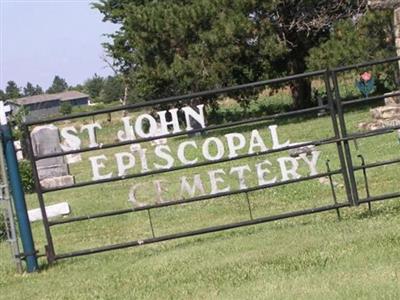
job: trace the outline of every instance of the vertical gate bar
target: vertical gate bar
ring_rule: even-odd
[[[248,206],[249,211],[250,219],[253,220],[253,218],[251,206],[250,201],[248,196],[248,192],[245,193],[245,194]]]
[[[336,205],[338,204],[337,199],[337,198],[334,185],[333,183],[332,174],[329,174],[329,178],[331,189],[332,194],[335,206]],[[339,221],[341,220],[341,217],[339,208],[336,209],[337,216]],[[331,172],[329,164],[329,160],[327,160],[326,163],[327,171],[328,173]]]
[[[47,246],[45,246],[46,253],[47,259],[49,264],[52,264],[55,260],[55,256],[56,256],[52,237],[45,207],[45,204],[42,190],[36,165],[36,162],[33,149],[31,137],[28,127],[25,125],[23,125],[23,131],[25,136],[28,153],[29,159],[31,163],[33,176],[35,183],[35,188],[38,198],[40,209],[41,210],[44,227],[45,234],[47,242]]]
[[[359,200],[356,181],[355,179],[355,175],[351,153],[349,142],[348,140],[343,140],[344,148],[347,164],[347,169],[350,181],[350,188],[352,196],[352,205],[357,206]],[[347,132],[345,119],[341,101],[340,93],[337,79],[337,75],[335,71],[332,71],[331,74],[333,82],[333,85],[335,93],[335,100],[337,111],[341,133],[343,138],[347,137]]]
[[[330,114],[335,136],[337,139],[341,138],[338,123],[336,117],[336,111],[333,98],[330,81],[330,75],[331,73],[328,69],[325,73],[324,78],[325,86],[327,94],[329,109]],[[352,196],[350,182],[346,163],[342,144],[339,140],[337,143],[336,141],[338,155],[343,178],[348,201],[350,203],[352,203]]]
[[[153,239],[154,238],[155,238],[154,230],[151,216],[150,211],[150,209],[147,209],[149,222],[151,229]]]
[[[366,192],[367,198],[370,198],[370,194],[368,180],[367,174],[365,166],[365,160],[363,156],[364,155],[359,154],[358,156],[361,160],[361,163],[363,174],[365,185]],[[372,208],[371,204],[371,201],[368,201],[368,208],[370,212]]]

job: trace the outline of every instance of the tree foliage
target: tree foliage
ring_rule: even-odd
[[[367,12],[357,23],[352,20],[343,20],[337,23],[332,29],[330,39],[320,45],[310,50],[310,54],[307,59],[308,69],[313,70],[336,67],[342,65],[347,65],[386,57],[395,56],[395,48],[392,23],[393,17],[391,11]]]
[[[20,89],[14,81],[11,80],[7,82],[7,85],[5,91],[6,99],[13,99],[18,98],[21,96],[20,91]]]
[[[84,91],[89,94],[89,95],[94,101],[98,100],[98,99],[103,88],[104,83],[104,79],[96,74],[92,77],[93,78],[87,79],[84,83]]]
[[[108,76],[105,80],[104,78],[103,86],[99,96],[99,100],[104,103],[109,103],[115,101],[119,101],[123,98],[124,92],[124,88],[123,83],[121,78],[117,76]]]
[[[33,84],[29,82],[28,81],[26,87],[23,88],[23,92],[24,96],[31,96],[43,94],[43,90],[39,85],[33,86]]]
[[[69,101],[65,101],[61,103],[60,109],[60,113],[63,115],[67,115],[72,113],[72,105]]]
[[[275,0],[271,1],[251,0],[230,1],[226,0],[200,0],[192,1],[184,0],[154,1],[102,0],[94,5],[104,16],[104,20],[121,25],[120,29],[110,36],[113,42],[104,45],[121,73],[130,78],[130,90],[134,97],[145,100],[260,80],[279,76],[304,72],[306,68],[306,58],[312,48],[327,40],[333,23],[341,19],[356,16],[365,9],[365,1],[347,0],[334,1],[308,0],[299,1]],[[290,85],[296,107],[309,106],[311,96],[310,83],[305,80],[298,80]]]
[[[52,85],[48,88],[46,92],[51,94],[52,93],[59,93],[67,90],[68,89],[68,85],[65,79],[62,78],[57,75],[56,75],[53,80]]]

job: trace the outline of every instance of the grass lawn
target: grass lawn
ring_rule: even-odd
[[[400,299],[400,201],[395,199],[372,204],[372,213],[365,206],[341,209],[342,220],[338,220],[335,211],[295,218],[194,237],[59,261],[50,267],[41,259],[42,270],[35,274],[17,274],[10,260],[8,244],[1,242],[0,299],[214,299],[311,299]],[[180,177],[201,174],[206,191],[210,189],[206,174],[211,169],[222,169],[228,173],[233,166],[248,165],[252,168],[267,157],[254,157],[208,166],[94,186],[45,194],[46,204],[68,201],[72,209],[72,217],[131,207],[128,196],[131,185],[141,183],[143,187],[138,197],[141,202],[152,203],[156,201],[152,180],[164,180],[166,201],[177,199]],[[147,211],[51,227],[57,252],[61,253],[132,240],[150,238],[151,234]],[[150,210],[156,236],[245,220],[250,218],[245,194],[224,197],[171,207]],[[333,204],[330,186],[314,180],[304,182],[248,193],[252,214],[254,218],[296,210]],[[329,137],[333,133],[329,117],[312,119],[277,121],[280,141],[302,142]],[[356,154],[362,154],[368,162],[380,161],[399,157],[400,148],[396,133],[358,140],[357,147],[351,142],[354,164],[360,164]],[[400,165],[388,165],[368,170],[369,183],[372,196],[399,191]],[[212,136],[220,137],[229,132],[239,132],[249,138],[251,130],[258,128],[270,148],[271,144],[267,128],[270,123],[265,122],[249,126],[210,132],[204,137],[193,138],[200,146],[205,138]],[[329,159],[332,171],[339,168],[336,145],[319,146],[320,156],[317,169],[321,173],[326,172],[325,161]],[[96,153],[84,153],[82,163],[71,165],[71,171],[77,182],[90,180],[92,175],[88,158]],[[120,124],[117,117],[110,121],[99,119],[104,128],[97,136],[102,143],[113,142]],[[368,108],[347,113],[346,117],[349,131],[357,131],[357,124],[369,119]],[[130,149],[126,146],[102,151],[108,158],[105,170],[116,172],[113,154]],[[42,253],[45,243],[42,223],[32,224],[37,249]],[[346,202],[342,177],[337,174],[334,178],[339,202]],[[268,154],[268,158],[272,163],[271,174],[281,174],[276,159],[288,153]],[[234,190],[239,186],[237,177],[225,176],[223,182]],[[356,178],[361,198],[365,196],[365,185],[360,171]],[[173,151],[187,137],[176,137],[167,142]],[[36,195],[28,195],[27,200],[29,208],[38,207]],[[257,176],[249,176],[245,178],[248,186],[257,185]],[[302,176],[307,176],[308,169],[303,165],[298,169]],[[200,152],[194,148],[187,156],[195,157]],[[141,145],[152,150],[148,142]],[[140,171],[139,164],[131,173]],[[155,157],[149,150],[149,160]]]

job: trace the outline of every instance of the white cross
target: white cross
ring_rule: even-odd
[[[4,102],[2,101],[0,101],[0,124],[2,125],[6,125],[8,121],[7,120],[6,113],[10,112],[11,111],[11,107],[8,105],[4,105]]]

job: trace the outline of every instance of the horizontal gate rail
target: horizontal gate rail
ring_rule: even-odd
[[[393,199],[396,198],[400,198],[400,192],[396,192],[394,193],[389,193],[381,195],[368,197],[361,199],[360,198],[360,203],[364,203],[380,201]]]
[[[189,231],[181,233],[167,235],[146,239],[100,247],[61,254],[55,256],[55,260],[98,253],[107,251],[120,249],[144,245],[165,241],[181,238],[227,230],[246,226],[259,224],[274,221],[295,217],[307,215],[334,210],[341,208],[348,207],[349,203],[344,203],[342,204],[335,204],[321,207],[302,210],[266,217],[262,217],[251,220],[233,223],[222,225],[204,228],[197,230]]]
[[[394,57],[392,57],[383,59],[375,60],[368,62],[356,64],[351,65],[347,66],[333,68],[332,71],[337,73],[347,71],[354,69],[364,68],[366,67],[383,64],[389,63],[396,62],[400,60],[400,57],[398,56]]]
[[[387,96],[383,95],[379,95],[375,96],[372,96],[358,99],[352,100],[347,100],[342,102],[342,106],[345,107],[351,105],[363,103],[366,103],[374,101],[381,100],[385,99]],[[391,93],[390,97],[396,96],[400,96],[400,92],[394,92],[396,93]]]
[[[359,166],[354,166],[354,170],[356,171],[364,169],[373,168],[388,165],[400,163],[400,158],[396,158],[396,159],[389,160],[378,162],[371,163]]]

